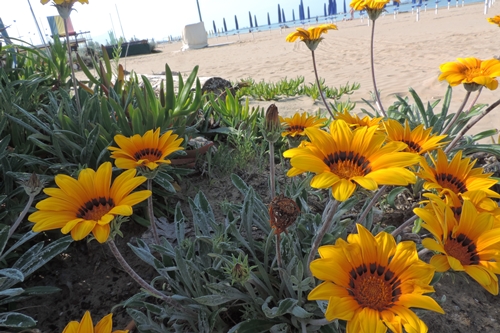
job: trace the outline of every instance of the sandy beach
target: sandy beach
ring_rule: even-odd
[[[409,96],[408,88],[412,86],[425,103],[444,98],[448,83],[438,81],[440,64],[455,60],[459,57],[475,57],[484,60],[500,56],[500,28],[487,22],[486,18],[500,14],[500,5],[497,1],[484,16],[484,4],[480,3],[462,7],[440,8],[437,15],[433,7],[421,10],[418,22],[414,13],[401,13],[394,17],[392,11],[376,20],[375,39],[375,73],[383,104],[386,109],[396,101],[396,96]],[[233,81],[249,78],[274,82],[284,78],[304,77],[306,82],[315,82],[310,50],[301,42],[287,43],[284,38],[296,28],[291,27],[283,30],[261,31],[209,39],[209,48],[181,51],[182,42],[161,44],[157,47],[160,52],[148,55],[124,58],[120,61],[128,71],[134,71],[139,74],[158,74],[163,72],[167,62],[173,71],[188,75],[195,65],[199,65],[198,75],[203,78],[218,76]],[[356,82],[361,83],[361,88],[348,98],[357,104],[356,111],[367,107],[362,99],[369,99],[373,86],[370,71],[370,40],[371,28],[366,20],[357,19],[353,21],[337,21],[338,31],[328,31],[315,53],[320,77],[325,79],[327,85],[333,87]],[[316,112],[322,105],[319,100],[315,102],[307,96],[276,100],[281,115],[289,115],[299,111]],[[500,109],[496,108],[471,131],[476,132],[487,129],[500,129]],[[484,89],[479,98],[478,103],[490,104],[500,98],[500,89],[493,91]],[[456,112],[466,92],[461,85],[453,89],[452,112]],[[274,101],[251,101],[266,108]]]

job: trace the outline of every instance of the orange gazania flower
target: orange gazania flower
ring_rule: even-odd
[[[434,299],[423,294],[434,292],[434,288],[430,284],[435,272],[435,268],[419,259],[415,243],[410,241],[396,242],[390,234],[382,232],[374,236],[361,225],[357,224],[357,234],[350,234],[347,238],[347,242],[340,237],[334,245],[321,246],[318,250],[321,258],[311,262],[310,267],[312,274],[317,278],[324,281],[310,292],[307,299],[329,301],[325,316],[328,321],[338,319],[347,321],[347,332],[370,332],[385,333],[389,329],[393,332],[403,332],[403,326],[406,332],[427,332],[427,326],[410,308],[416,307],[441,313],[445,313]]]
[[[383,122],[387,133],[388,141],[397,141],[406,143],[408,146],[406,150],[421,155],[439,148],[443,146],[446,142],[441,141],[448,135],[431,135],[432,128],[425,129],[423,124],[418,125],[412,130],[407,120],[405,120],[404,128],[397,120],[389,119]]]
[[[466,192],[478,190],[483,191],[490,197],[499,196],[489,188],[498,182],[494,179],[490,178],[491,174],[485,174],[483,168],[473,168],[475,161],[470,162],[470,158],[462,158],[462,152],[460,151],[455,155],[449,163],[446,154],[439,148],[436,162],[429,156],[435,167],[431,167],[423,157],[421,161],[422,170],[416,175],[425,180],[424,188],[428,190],[432,189],[436,189],[440,195],[446,195],[453,199],[453,196],[457,196]]]
[[[114,137],[115,142],[120,147],[109,147],[108,149],[112,151],[111,157],[116,159],[115,164],[118,168],[125,169],[134,169],[137,167],[146,167],[152,170],[156,169],[160,164],[170,164],[171,162],[167,157],[174,152],[185,149],[181,146],[183,139],[179,139],[177,134],[173,134],[173,131],[168,131],[160,136],[160,127],[155,130],[148,130],[143,136],[137,134],[129,138],[119,134]]]
[[[280,120],[283,126],[283,130],[281,135],[284,137],[288,136],[292,137],[299,136],[304,136],[305,134],[304,129],[312,127],[316,127],[318,128],[324,126],[327,120],[326,118],[321,118],[317,116],[313,116],[309,115],[305,112],[301,113],[303,114],[296,113],[291,117],[284,118],[280,116]]]
[[[372,191],[378,189],[378,185],[407,185],[416,181],[414,173],[405,168],[418,163],[420,157],[415,153],[401,152],[407,145],[394,142],[384,145],[385,136],[375,134],[379,126],[362,127],[352,130],[344,120],[336,120],[331,123],[329,133],[314,127],[308,128],[305,131],[311,143],[285,151],[283,155],[290,159],[292,167],[287,175],[292,176],[296,175],[301,171],[309,171],[316,174],[312,179],[310,185],[315,188],[326,189],[331,188],[333,197],[338,201],[345,201],[355,192],[357,185]]]
[[[438,252],[431,258],[430,262],[438,272],[444,272],[452,269],[456,271],[464,271],[488,291],[494,295],[498,295],[498,278],[495,274],[500,274],[500,227],[494,221],[493,215],[488,212],[479,213],[470,201],[464,200],[458,219],[450,206],[437,197],[431,197],[429,207],[413,209],[415,213],[425,222],[422,226],[433,235],[434,239],[426,238],[421,242],[427,249]]]
[[[383,118],[381,117],[372,118],[368,116],[367,115],[362,118],[361,119],[358,115],[349,113],[349,111],[345,110],[342,112],[338,112],[340,113],[335,114],[335,119],[339,119],[343,120],[352,127],[365,126],[369,127],[374,126],[378,126],[380,122]]]
[[[79,2],[83,4],[88,4],[88,0],[51,0],[57,5],[72,5],[77,2]],[[40,0],[43,5],[47,4],[50,0]]]
[[[488,21],[489,22],[496,25],[500,27],[500,15],[496,15],[495,17],[489,18],[487,19]]]
[[[123,333],[127,333],[129,330],[116,330],[112,332],[112,313],[108,314],[99,321],[95,327],[93,325],[92,319],[89,311],[86,311],[81,321],[70,321],[63,331],[63,333]]]
[[[110,234],[110,223],[117,216],[129,216],[133,214],[132,207],[146,199],[151,195],[151,191],[145,190],[130,193],[145,181],[146,177],[141,176],[135,177],[136,169],[128,170],[119,175],[111,185],[112,167],[111,162],[105,162],[95,171],[89,168],[80,171],[77,179],[64,175],[57,175],[54,179],[59,188],[46,188],[42,191],[50,197],[39,202],[36,206],[38,210],[30,215],[28,221],[35,223],[32,231],[39,232],[48,230],[61,229],[62,233],[66,234],[70,232],[73,240],[80,240],[86,237],[91,231],[98,242],[102,243],[106,242]]]
[[[477,90],[479,87],[484,86],[491,90],[497,89],[498,85],[496,77],[500,76],[500,61],[496,59],[482,60],[472,57],[468,58],[459,58],[454,62],[448,62],[441,65],[440,69],[442,73],[438,79],[441,81],[446,80],[452,87],[463,83],[465,88],[470,91]]]
[[[326,33],[330,30],[337,30],[337,26],[333,24],[320,24],[322,25],[309,27],[307,30],[302,28],[296,28],[296,31],[289,34],[286,38],[286,42],[295,42],[298,38],[305,43],[311,51],[315,50],[323,38],[320,36],[324,33]]]

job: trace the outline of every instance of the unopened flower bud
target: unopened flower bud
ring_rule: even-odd
[[[38,195],[45,185],[43,181],[41,181],[36,173],[32,173],[32,174],[28,180],[21,181],[19,182],[20,184],[24,189],[28,196],[34,196]]]
[[[264,137],[268,142],[273,143],[277,141],[281,135],[281,124],[280,120],[277,106],[275,104],[271,104],[266,112],[264,123],[263,133]]]

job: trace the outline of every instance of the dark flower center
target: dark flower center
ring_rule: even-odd
[[[162,150],[161,152],[158,148],[146,148],[140,150],[134,154],[134,158],[138,160],[145,159],[149,161],[155,161],[161,158],[162,154]]]
[[[420,153],[420,152],[422,148],[418,143],[408,140],[402,140],[402,142],[406,143],[411,152]]]
[[[289,127],[289,131],[295,131],[300,132],[304,131],[304,130],[306,127],[302,125],[292,125]]]
[[[330,167],[331,172],[344,179],[349,179],[355,176],[364,176],[371,172],[370,161],[363,156],[361,156],[357,153],[351,152],[340,151],[333,154],[330,154],[322,161]]]
[[[362,307],[368,307],[377,311],[383,311],[392,307],[402,293],[400,286],[402,282],[394,276],[396,275],[384,266],[374,263],[370,263],[368,268],[366,264],[359,266],[355,269],[351,270],[349,284],[348,292],[358,303]]]
[[[450,231],[448,239],[444,245],[444,248],[447,254],[459,260],[462,265],[475,265],[479,264],[479,256],[476,250],[476,246],[472,240],[463,234],[460,234],[455,238],[452,237],[452,233]]]
[[[436,175],[436,179],[439,184],[444,188],[445,188],[449,189],[455,193],[463,193],[467,191],[467,188],[464,182],[463,182],[452,174],[442,173]]]
[[[88,201],[78,209],[77,218],[82,218],[86,220],[90,220],[97,221],[104,215],[108,213],[115,205],[113,198],[98,197]]]

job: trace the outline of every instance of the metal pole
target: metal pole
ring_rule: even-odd
[[[196,0],[198,10],[200,22],[202,22],[202,19],[201,12],[199,4],[199,0]]]
[[[39,26],[38,22],[34,13],[31,5],[30,0],[27,0],[32,14],[34,20],[37,27],[38,31],[41,41],[43,43],[44,47],[46,43],[41,30]]]

